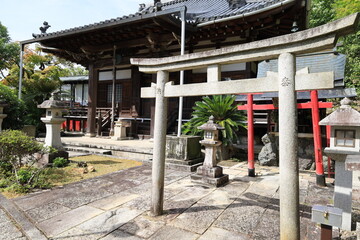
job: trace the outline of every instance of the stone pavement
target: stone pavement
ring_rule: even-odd
[[[230,175],[230,183],[223,187],[215,188],[193,184],[190,180],[189,173],[170,170],[166,170],[165,183],[165,200],[164,205],[165,215],[157,217],[150,217],[149,211],[151,184],[151,167],[146,165],[116,172],[99,177],[18,198],[13,201],[35,222],[37,227],[42,230],[49,239],[126,239],[130,240],[153,239],[159,240],[164,239],[191,240],[232,239],[279,239],[279,179],[278,168],[264,167],[257,166],[258,177],[254,178],[247,177],[247,167],[244,162],[231,167],[224,168],[224,172]],[[314,184],[315,178],[312,173],[300,173],[301,212],[301,239],[319,239],[319,227],[311,221],[311,205],[316,204],[327,204],[331,203],[333,187],[318,187]],[[335,229],[334,236],[338,235]]]
[[[15,222],[8,216],[4,210],[0,208],[0,240],[24,240],[22,239],[26,240],[27,239],[21,230],[17,227]]]

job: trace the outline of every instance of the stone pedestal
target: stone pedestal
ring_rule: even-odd
[[[337,152],[327,148],[325,150],[326,155],[335,161],[335,177],[334,200],[334,206],[343,210],[342,215],[342,225],[341,229],[350,231],[353,229],[352,224],[352,200],[353,178],[353,172],[348,170],[345,163],[349,155],[345,154],[341,154]]]
[[[198,136],[189,136],[183,135],[179,137],[175,136],[166,136],[166,167],[170,169],[183,171],[194,172],[198,167],[202,165],[203,159],[201,156],[201,146],[199,142],[201,138]]]
[[[205,159],[203,165],[197,168],[197,170],[195,174],[191,175],[191,179],[193,182],[207,184],[217,187],[218,187],[225,184],[229,181],[229,176],[224,174],[223,175],[223,170],[221,166],[216,166],[216,151],[218,146],[221,145],[221,142],[217,142],[210,144],[208,141],[204,140],[200,142],[205,146]]]
[[[114,132],[114,136],[111,138],[114,140],[126,140],[130,138],[128,136],[127,138],[126,129],[130,127],[131,125],[129,120],[121,119],[119,119],[116,123],[115,121]]]
[[[205,166],[201,166],[197,168],[196,174],[191,175],[191,178],[192,182],[207,184],[217,187],[221,186],[229,182],[229,176],[225,174],[223,174],[223,170],[221,166],[211,167]]]

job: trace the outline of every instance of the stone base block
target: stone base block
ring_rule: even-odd
[[[203,158],[199,158],[188,160],[181,160],[177,159],[167,158],[165,164],[166,162],[166,166],[168,169],[175,170],[189,172],[195,172],[198,167],[202,166],[204,160]]]
[[[135,138],[131,137],[120,137],[114,136],[110,138],[113,140],[120,140],[118,141],[123,140],[132,140]]]
[[[66,151],[62,151],[60,150],[55,153],[48,154],[44,154],[40,160],[39,160],[37,165],[42,166],[44,166],[50,163],[52,163],[55,158],[60,157],[67,159],[69,158],[69,153]]]
[[[169,169],[178,171],[189,172],[194,172],[196,171],[198,167],[202,166],[203,162],[191,165],[178,164],[170,163],[166,162],[166,168]]]
[[[212,178],[218,178],[222,176],[223,176],[223,171],[222,167],[218,166],[214,167],[199,166],[201,167],[197,168],[197,174],[200,175]]]
[[[206,176],[196,174],[192,174],[194,175],[191,175],[191,180],[192,182],[202,184],[209,185],[217,187],[221,186],[229,182],[229,176],[226,174],[225,174],[220,177],[214,178]]]

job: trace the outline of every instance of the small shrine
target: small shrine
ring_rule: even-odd
[[[217,166],[216,157],[216,153],[218,149],[222,143],[219,139],[219,130],[225,129],[214,122],[214,117],[210,115],[209,121],[198,128],[199,129],[204,130],[204,139],[200,141],[201,145],[205,146],[205,157],[204,162],[202,166],[198,167],[196,173],[191,176],[192,181],[197,182],[213,185],[217,187],[223,185],[229,181],[229,176],[223,173],[223,167]]]

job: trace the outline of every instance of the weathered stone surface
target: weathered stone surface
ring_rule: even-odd
[[[223,208],[219,208],[215,206],[199,204],[195,204],[189,208],[184,212],[178,216],[175,220],[171,222],[171,225],[192,232],[199,234],[203,234],[218,217],[224,210]],[[206,214],[203,213],[206,212]]]
[[[28,211],[27,212],[28,215],[37,222],[41,222],[47,219],[51,218],[55,216],[71,210],[72,209],[63,206],[59,204],[50,202],[52,203],[45,204],[40,207],[35,208]]]
[[[280,221],[280,216],[279,209],[275,209],[275,210],[268,207],[262,216],[260,221],[256,228],[254,229],[253,236],[257,236],[257,238],[262,237],[264,237],[264,239],[280,239],[280,229],[279,225]]]
[[[225,229],[229,231],[239,232],[249,234],[253,232],[260,220],[261,216],[265,210],[266,204],[259,202],[241,198],[238,198],[228,207],[214,223],[213,226]]]
[[[298,160],[299,164],[299,170],[309,170],[312,166],[314,162],[314,160],[310,158],[311,159],[307,158],[300,158],[300,156]]]
[[[201,154],[201,146],[199,142],[202,138],[198,136],[190,136],[184,135],[179,137],[175,136],[167,136],[166,139],[166,158],[173,159],[184,160],[189,160],[193,159],[200,158]]]
[[[278,166],[278,160],[277,151],[275,143],[275,139],[273,136],[269,134],[265,134],[261,139],[264,145],[260,152],[258,156],[258,158],[260,165],[269,166]]]
[[[11,222],[3,222],[5,223],[0,223],[0,240],[10,240],[23,237],[23,235],[21,231]]]
[[[159,221],[144,214],[140,216],[120,227],[119,229],[132,235],[135,235],[146,239],[153,235],[153,234],[165,225],[164,221]]]
[[[208,229],[198,240],[208,240],[212,239],[231,240],[250,240],[250,237],[247,235],[241,233],[228,231],[227,230],[215,227],[212,227]]]
[[[103,240],[115,240],[119,239],[134,240],[142,240],[142,238],[137,237],[127,233],[123,232],[119,230],[117,230],[115,231],[110,233],[110,234],[103,238],[100,239]]]
[[[77,225],[81,222],[83,222],[94,217],[95,216],[100,214],[104,212],[103,211],[89,206],[83,206],[78,208],[77,208],[68,212],[61,214],[49,219],[39,223],[39,227],[45,232],[48,237],[55,236]]]
[[[67,240],[95,240],[99,239],[105,235],[104,233],[87,233],[82,231],[82,230],[75,227],[68,230],[55,237],[54,237],[50,239],[58,240],[62,240],[66,239]]]
[[[102,189],[98,189],[95,191],[82,191],[63,196],[62,196],[54,201],[54,202],[62,205],[69,208],[74,209],[81,206],[97,200],[110,195],[112,194]],[[93,189],[93,185],[91,188]]]
[[[122,193],[118,193],[120,194],[115,194],[110,196],[91,203],[88,205],[90,206],[104,210],[109,210],[119,206],[123,204],[139,197],[140,196],[136,194]]]
[[[166,226],[161,229],[148,240],[166,240],[170,239],[183,240],[194,240],[198,238],[200,236],[199,235],[174,227]]]
[[[106,234],[118,228],[136,217],[142,213],[143,211],[126,208],[123,207],[118,209],[105,212],[83,223],[76,227],[86,233],[93,234],[91,233],[100,234]]]

